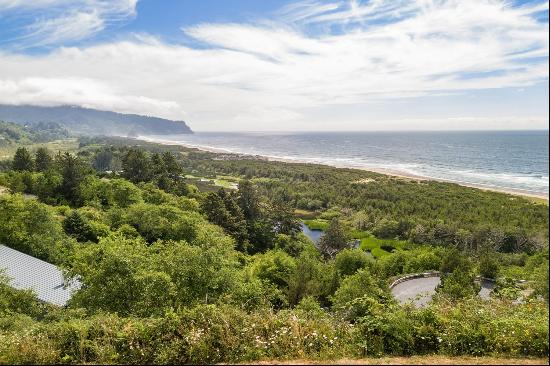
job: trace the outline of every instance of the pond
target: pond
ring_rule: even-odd
[[[308,226],[303,223],[301,223],[302,228],[302,232],[309,238],[315,243],[313,244],[318,244],[319,241],[323,233],[323,231],[321,230],[312,230],[307,227]]]

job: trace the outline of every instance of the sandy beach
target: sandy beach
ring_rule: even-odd
[[[447,183],[452,183],[471,188],[508,194],[538,199],[549,202],[549,194],[536,193],[518,189],[506,189],[471,183],[430,177],[426,177],[389,169],[377,168],[372,168],[352,167],[344,165],[320,163],[314,163],[310,161],[295,159],[286,159],[263,155],[257,155],[238,153],[232,152],[222,148],[198,146],[187,144],[177,141],[155,139],[144,136],[139,136],[134,139],[138,140],[166,145],[175,145],[197,150],[202,151],[220,154],[226,154],[235,156],[252,157],[269,161],[273,161],[289,163],[315,164],[331,166],[336,168],[357,169],[409,180],[424,181],[433,181]]]

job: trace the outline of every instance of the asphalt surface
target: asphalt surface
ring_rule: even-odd
[[[426,305],[431,300],[437,286],[440,282],[440,277],[427,277],[425,278],[418,278],[405,281],[396,285],[391,291],[395,298],[401,303],[407,303],[411,301],[417,306],[420,307]]]
[[[411,279],[396,285],[391,291],[394,297],[402,304],[407,303],[412,301],[418,308],[424,306],[431,300],[437,286],[440,282],[440,277],[427,277],[425,278],[419,278]],[[493,282],[487,281],[482,281],[481,283],[480,297],[484,299],[488,299],[494,286]]]

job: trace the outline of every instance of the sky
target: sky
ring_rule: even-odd
[[[294,131],[548,129],[549,110],[548,93],[549,40],[548,1],[450,0],[301,0],[0,0],[0,104],[71,105],[184,120],[196,131]]]

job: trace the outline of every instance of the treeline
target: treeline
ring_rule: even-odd
[[[381,238],[392,238],[405,239],[419,244],[442,245],[475,251],[488,249],[504,252],[534,252],[548,246],[548,209],[546,205],[533,203],[523,198],[459,186],[455,184],[419,181],[408,181],[379,174],[350,169],[339,169],[321,165],[299,164],[246,160],[214,160],[209,158],[210,154],[193,153],[186,156],[183,161],[184,165],[203,174],[224,174],[251,178],[262,196],[281,199],[293,207],[319,213],[329,210],[340,210],[343,217],[353,223],[355,229],[368,231]]]
[[[3,147],[18,144],[25,144],[38,143],[67,138],[69,135],[68,131],[59,124],[48,122],[43,122],[34,124],[22,125],[8,122],[0,121],[0,147]]]
[[[64,309],[52,309],[34,301],[32,293],[12,290],[5,277],[0,276],[0,363],[193,363],[242,362],[265,359],[329,358],[416,354],[548,356],[548,250],[520,258],[518,254],[472,253],[442,246],[416,246],[375,260],[361,249],[350,249],[347,227],[356,211],[338,209],[318,249],[302,234],[293,213],[293,197],[299,190],[276,195],[278,184],[291,186],[290,181],[259,180],[253,175],[239,182],[239,190],[204,193],[183,181],[185,170],[199,168],[188,160],[205,157],[198,152],[118,146],[83,145],[78,155],[43,152],[50,160],[20,148],[8,171],[0,174],[0,185],[9,187],[12,194],[0,193],[0,243],[63,267],[70,278],[79,279],[81,286]],[[394,276],[430,270],[441,270],[444,274],[433,303],[423,309],[399,305],[387,287]],[[500,278],[504,259],[532,274],[529,297],[515,281],[499,279],[491,301],[481,301],[473,278],[479,274]],[[119,169],[97,163],[111,159],[120,161]],[[357,173],[344,171],[341,179]],[[228,162],[211,161],[212,167]],[[303,177],[296,180],[297,187],[303,184]],[[37,195],[36,199],[17,192]]]
[[[37,195],[43,202],[57,204],[67,204],[73,206],[80,206],[86,198],[84,193],[88,188],[81,185],[87,176],[107,176],[100,162],[105,160],[107,150],[97,151],[90,160],[89,152],[82,152],[77,155],[67,153],[57,153],[54,157],[48,149],[43,147],[37,148],[33,155],[26,147],[19,147],[16,152],[10,165],[11,170],[4,174],[0,183],[10,188],[13,193],[24,193]],[[149,154],[143,150],[137,149],[128,149],[122,157],[119,171],[110,172],[112,177],[124,178],[133,183],[153,183],[162,190],[181,196],[189,194],[192,188],[182,180],[181,173],[181,167],[172,153],[166,152],[161,155],[157,153]],[[112,161],[112,156],[106,160]]]

